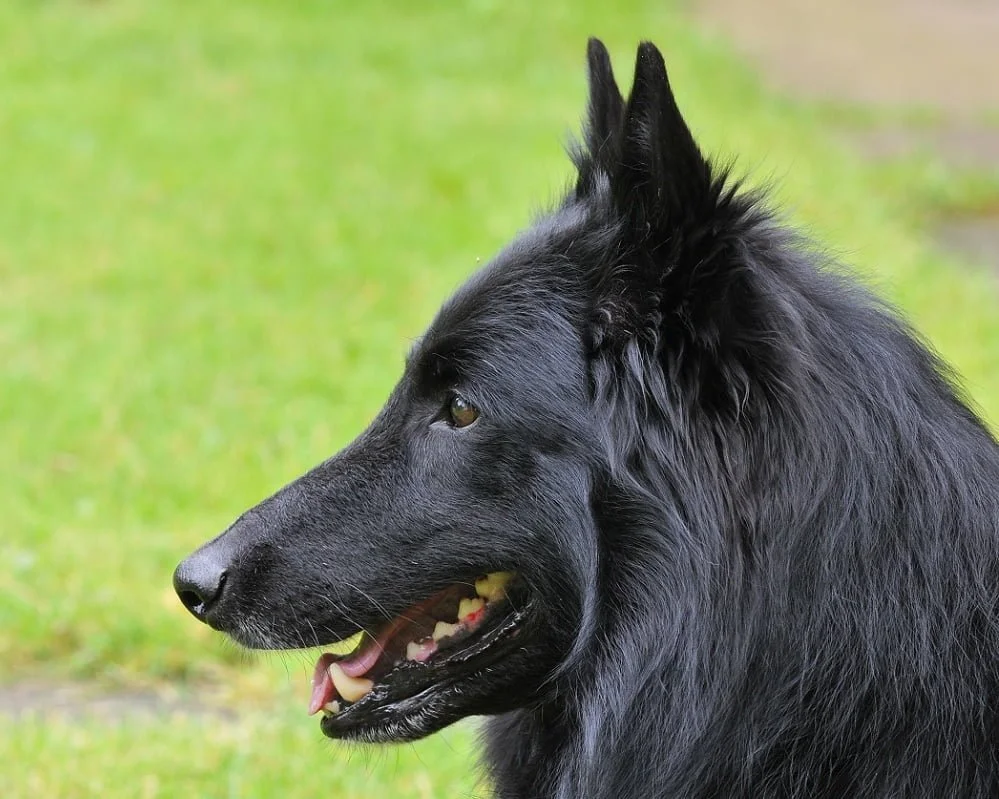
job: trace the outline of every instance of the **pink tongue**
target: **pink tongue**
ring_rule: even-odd
[[[314,715],[326,704],[338,698],[338,694],[328,672],[329,665],[336,660],[336,656],[326,652],[318,658],[312,679],[312,692],[308,710],[308,715]]]
[[[411,620],[403,617],[397,617],[373,639],[365,632],[359,646],[349,656],[340,658],[330,653],[324,653],[317,661],[312,679],[312,693],[309,705],[309,715],[315,714],[327,703],[340,697],[327,670],[333,662],[338,662],[344,673],[351,677],[360,677],[367,673],[376,663],[390,640]],[[420,613],[436,599],[433,597],[411,608],[411,613]]]
[[[360,677],[367,673],[375,664],[382,653],[386,645],[397,632],[408,622],[405,618],[397,617],[374,639],[365,633],[358,648],[347,657],[339,661],[341,667],[346,675],[353,677]]]
[[[388,641],[406,623],[401,619],[397,619],[379,634],[376,640],[365,634],[359,647],[347,657],[341,658],[330,653],[324,653],[317,659],[312,679],[312,692],[308,709],[309,716],[317,713],[323,706],[339,697],[328,671],[330,665],[334,662],[338,662],[346,675],[353,677],[361,677],[374,666]]]

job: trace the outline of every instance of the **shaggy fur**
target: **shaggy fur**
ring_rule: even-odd
[[[675,104],[660,53],[649,43],[639,48],[633,89],[626,103],[617,89],[605,48],[594,39],[589,46],[590,105],[584,140],[574,154],[579,180],[561,205],[469,281],[445,306],[412,354],[401,382],[370,429],[346,450],[258,506],[197,556],[225,569],[225,591],[207,620],[250,646],[287,647],[326,643],[395,613],[463,575],[503,568],[519,574],[527,615],[514,644],[473,673],[385,709],[384,720],[337,736],[378,741],[419,737],[469,714],[489,713],[485,761],[501,798],[608,797],[999,797],[999,568],[999,445],[951,386],[946,370],[896,315],[855,285],[837,275],[701,156]],[[459,391],[482,415],[462,430],[441,423],[440,409]]]

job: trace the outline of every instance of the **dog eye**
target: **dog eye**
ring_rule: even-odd
[[[479,415],[478,409],[458,394],[451,395],[447,410],[448,421],[453,427],[462,428],[469,426],[478,419]]]

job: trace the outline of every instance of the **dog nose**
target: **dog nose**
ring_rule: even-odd
[[[173,583],[175,590],[184,606],[200,621],[208,623],[207,615],[222,595],[225,585],[227,573],[225,569],[213,556],[211,551],[199,550],[183,561],[174,572]]]

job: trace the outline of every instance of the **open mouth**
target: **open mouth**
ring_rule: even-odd
[[[349,728],[376,722],[390,708],[409,699],[413,710],[421,695],[447,689],[458,680],[490,662],[498,644],[515,635],[523,614],[509,599],[509,590],[513,575],[507,572],[493,572],[471,582],[455,584],[414,605],[373,633],[363,633],[357,647],[347,655],[321,654],[313,673],[309,715],[323,711],[322,730],[331,737],[340,737],[347,734]]]

